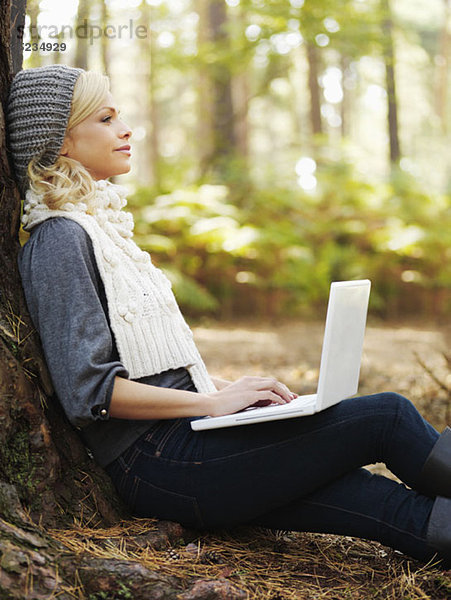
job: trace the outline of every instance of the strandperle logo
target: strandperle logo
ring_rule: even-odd
[[[28,29],[31,39],[53,39],[55,40],[81,38],[82,39],[89,39],[91,45],[96,40],[102,37],[110,39],[145,39],[148,34],[148,28],[144,25],[135,25],[134,20],[130,18],[127,24],[123,23],[116,25],[109,24],[104,26],[94,24],[85,19],[76,26],[67,25],[63,25],[59,27],[55,25],[33,25]],[[17,28],[17,35],[18,39],[22,39],[25,31],[25,27],[21,26]]]

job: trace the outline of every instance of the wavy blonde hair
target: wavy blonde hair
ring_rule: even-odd
[[[37,160],[33,159],[29,163],[27,171],[31,189],[42,196],[45,203],[52,209],[57,209],[67,202],[75,203],[83,201],[89,208],[94,200],[96,190],[93,178],[84,166],[78,161],[60,155],[53,165],[44,168]],[[105,97],[109,90],[109,81],[107,77],[99,73],[87,71],[81,73],[75,84],[66,135],[77,125],[102,106]]]

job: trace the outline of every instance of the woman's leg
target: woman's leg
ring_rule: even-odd
[[[343,401],[327,410],[312,416],[257,424],[249,426],[197,432],[202,451],[199,457],[212,472],[219,466],[227,468],[231,465],[237,477],[241,472],[244,485],[248,485],[248,474],[251,478],[251,485],[266,488],[272,483],[283,488],[293,480],[297,488],[307,494],[359,467],[381,461],[403,482],[415,489],[426,459],[439,438],[439,434],[419,413],[411,402],[399,394],[383,393]]]
[[[348,535],[373,540],[401,551],[417,559],[425,561],[432,559],[436,551],[429,546],[427,537],[430,514],[434,503],[433,499],[419,494],[383,476],[372,474],[367,469],[357,469],[311,494],[259,517],[253,523],[271,528]]]
[[[125,500],[137,514],[175,520],[189,525],[210,527],[227,526],[252,521],[273,510],[310,495],[360,467],[375,462],[384,462],[401,479],[414,488],[422,467],[439,435],[419,414],[411,403],[400,395],[387,393],[347,400],[316,415],[262,424],[200,432],[193,432],[186,420],[162,422],[114,463],[109,470]]]

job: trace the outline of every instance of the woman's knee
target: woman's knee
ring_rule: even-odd
[[[421,417],[412,402],[402,395],[395,392],[382,392],[355,399],[355,403],[348,405],[354,415],[360,415],[362,422],[367,422],[371,431],[383,431],[387,433],[394,428],[405,425],[409,427],[419,421]]]
[[[404,414],[412,412],[418,412],[414,405],[409,399],[402,395],[398,393],[394,392],[384,392],[379,394],[375,394],[381,407],[394,410],[397,413]]]
[[[388,392],[380,395],[380,404],[381,408],[379,413],[385,420],[384,428],[387,432],[391,426],[396,429],[398,438],[406,443],[412,443],[415,439],[417,447],[421,439],[428,447],[433,444],[437,436],[437,433],[432,426],[428,423],[410,400],[402,395],[394,392]]]

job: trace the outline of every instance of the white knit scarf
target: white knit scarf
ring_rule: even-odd
[[[60,217],[69,218],[79,223],[86,231],[92,240],[97,266],[105,288],[111,325],[121,360],[133,379],[181,367],[187,368],[198,391],[204,393],[216,390],[194,342],[192,333],[181,314],[171,289],[171,284],[162,271],[153,265],[149,254],[141,250],[132,239],[134,223],[132,215],[122,210],[126,204],[126,189],[102,180],[96,182],[96,200],[90,207],[90,214],[86,204],[68,202],[56,210],[50,209],[43,201],[42,197],[31,190],[27,190],[22,220],[24,229],[29,230],[49,218]]]

